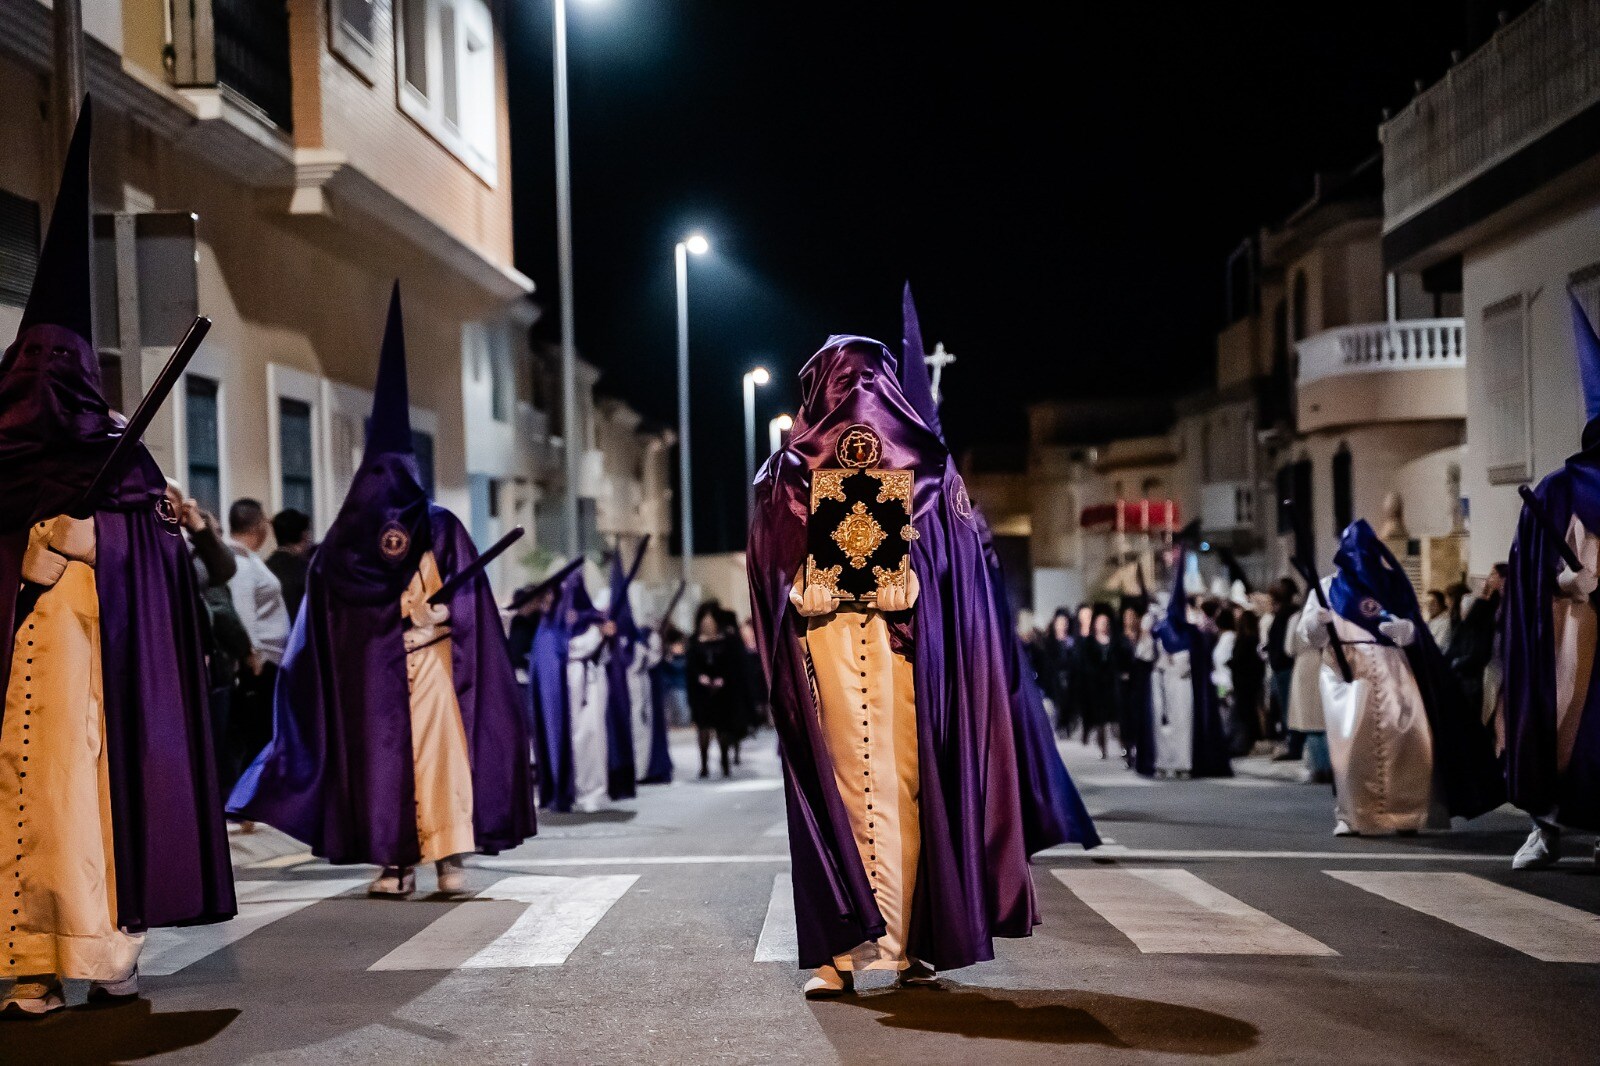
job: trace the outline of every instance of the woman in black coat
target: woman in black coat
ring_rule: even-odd
[[[686,672],[691,717],[697,729],[701,762],[700,778],[709,777],[709,748],[714,735],[718,743],[723,777],[731,776],[730,760],[749,728],[752,712],[747,680],[746,648],[729,616],[716,603],[706,603],[697,611],[696,632],[687,649]]]
[[[1070,685],[1073,668],[1072,654],[1075,641],[1073,630],[1073,614],[1065,608],[1059,608],[1037,642],[1035,671],[1043,690],[1054,706],[1057,718],[1056,726],[1058,733],[1069,734],[1074,724]]]
[[[1072,683],[1077,718],[1081,724],[1083,743],[1089,743],[1092,736],[1099,747],[1102,759],[1108,758],[1108,726],[1118,720],[1121,661],[1119,646],[1112,629],[1112,619],[1109,607],[1101,605],[1094,609],[1088,635],[1079,639],[1074,648],[1074,669]]]

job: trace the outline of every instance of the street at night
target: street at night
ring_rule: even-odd
[[[1072,744],[1068,760],[1109,843],[1092,853],[1066,849],[1034,860],[1042,924],[1032,939],[999,942],[996,963],[945,974],[936,989],[895,990],[885,978],[855,999],[801,1005],[781,795],[769,732],[757,738],[736,777],[647,789],[640,804],[603,815],[550,818],[536,841],[514,853],[469,861],[471,900],[386,903],[362,899],[363,871],[329,868],[278,837],[242,838],[238,873],[243,909],[233,924],[162,934],[145,952],[150,1002],[5,1030],[8,1061],[201,1063],[630,1062],[665,1057],[687,1062],[1134,1062],[1184,1055],[1252,1062],[1310,1063],[1576,1061],[1570,1049],[1592,1036],[1592,1016],[1569,1008],[1600,994],[1600,924],[1592,914],[1597,876],[1586,849],[1550,871],[1512,876],[1504,857],[1524,835],[1518,818],[1498,812],[1455,832],[1382,842],[1330,838],[1327,789],[1288,781],[1262,759],[1233,780],[1150,783]]]

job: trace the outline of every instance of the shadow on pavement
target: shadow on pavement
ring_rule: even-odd
[[[97,1009],[75,1008],[38,1021],[0,1022],[0,1064],[48,1063],[54,1066],[109,1066],[202,1045],[216,1037],[241,1014],[235,1009],[162,1013],[154,1013],[150,1002],[142,999],[129,1004]]]
[[[1250,1049],[1256,1045],[1260,1031],[1247,1022],[1205,1010],[1180,1005],[1083,991],[970,989],[944,987],[910,990],[895,989],[813,1004],[813,1011],[836,1046],[853,1045],[867,1033],[849,1031],[838,1024],[850,1017],[838,1007],[849,1006],[876,1013],[878,1025],[896,1030],[1041,1044],[1098,1044],[1106,1047],[1194,1055],[1226,1055]]]

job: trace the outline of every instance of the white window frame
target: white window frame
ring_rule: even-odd
[[[328,45],[330,52],[345,63],[370,85],[375,81],[377,65],[377,50],[379,43],[379,0],[364,0],[372,9],[371,37],[364,36],[351,27],[342,17],[342,0],[326,0],[328,27]]]
[[[323,378],[321,385],[320,415],[315,421],[327,446],[321,450],[317,471],[319,478],[318,499],[326,502],[325,512],[331,523],[349,490],[354,471],[359,465],[365,446],[364,425],[371,412],[373,392]],[[334,425],[334,419],[347,419],[354,428],[354,438],[350,443],[352,451],[348,472],[341,468],[334,453],[334,448],[338,440]],[[434,411],[413,406],[409,409],[412,430],[429,434],[434,438],[436,461],[439,438],[439,418]]]
[[[1568,283],[1571,291],[1588,316],[1591,324],[1600,330],[1600,262],[1574,272],[1569,276]],[[1581,386],[1577,391],[1578,420],[1580,424],[1587,421],[1586,403]]]
[[[426,95],[410,84],[406,77],[407,54],[404,0],[392,0],[397,106],[490,187],[497,187],[499,158],[499,82],[495,18],[488,0],[417,0],[424,5],[427,24],[424,33],[429,90]],[[443,81],[445,69],[441,26],[443,8],[449,8],[455,29],[455,86],[458,120],[454,123],[445,117]],[[476,100],[463,91],[483,64],[487,64],[488,82],[484,100]],[[470,115],[474,124],[486,113],[491,116],[485,138],[469,137],[469,124],[462,117]],[[478,60],[468,59],[480,50],[486,53]],[[477,41],[477,48],[469,47],[469,41]]]
[[[282,480],[281,400],[287,399],[304,403],[311,407],[313,498],[314,502],[312,518],[313,529],[319,534],[330,520],[334,509],[328,498],[325,472],[327,449],[326,429],[322,415],[323,392],[320,379],[315,375],[276,363],[269,363],[267,367],[269,467],[271,510],[276,513],[284,508]]]
[[[1487,446],[1485,460],[1487,479],[1491,485],[1523,483],[1531,479],[1533,472],[1533,451],[1532,402],[1528,302],[1524,294],[1518,293],[1485,306],[1480,313],[1481,334],[1485,351],[1480,363],[1487,375],[1477,383],[1483,390],[1486,406]],[[1491,323],[1498,327],[1501,318],[1515,316],[1516,351],[1512,353],[1493,351],[1490,340]],[[1501,397],[1521,402],[1520,427],[1501,426]],[[1520,444],[1520,455],[1508,453],[1503,449]],[[1503,362],[1520,361],[1520,367],[1503,367]],[[1497,381],[1490,381],[1487,374],[1500,370]]]

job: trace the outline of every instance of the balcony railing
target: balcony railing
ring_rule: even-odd
[[[1302,385],[1332,376],[1372,371],[1464,368],[1463,319],[1451,318],[1365,324],[1329,329],[1296,344],[1299,357],[1298,381]]]
[[[1386,227],[1393,228],[1466,180],[1533,141],[1600,99],[1600,0],[1551,0],[1533,5],[1382,126]]]
[[[268,122],[286,132],[293,128],[288,10],[285,0],[171,0],[172,27],[171,72],[173,85],[180,88],[226,88]]]

